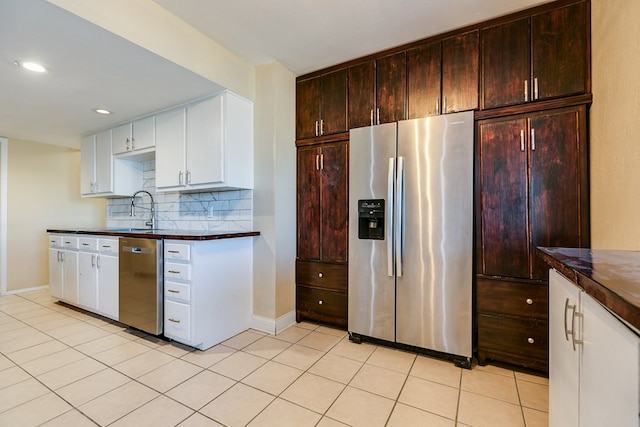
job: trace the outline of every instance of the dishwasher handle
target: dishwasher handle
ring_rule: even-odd
[[[131,246],[121,246],[121,248],[120,248],[122,252],[140,254],[152,254],[152,256],[155,252],[155,248],[150,248]]]

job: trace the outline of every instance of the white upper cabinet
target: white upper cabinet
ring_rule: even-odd
[[[115,155],[128,153],[139,152],[143,150],[148,151],[152,151],[155,146],[155,117],[151,116],[118,126],[112,129],[113,153]]]
[[[248,189],[253,188],[253,107],[252,103],[229,92],[224,92],[219,95],[187,106],[171,116],[171,111],[157,116],[156,131],[156,185],[158,191],[173,191],[215,189],[220,190],[238,188]],[[185,132],[180,135],[180,121],[178,115],[184,111],[184,119],[182,125]]]

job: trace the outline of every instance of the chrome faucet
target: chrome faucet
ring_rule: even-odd
[[[137,206],[140,208],[150,210],[151,215],[149,220],[145,222],[145,225],[151,229],[155,229],[155,215],[154,200],[152,194],[145,190],[142,190],[135,192],[131,198],[131,205],[130,216],[135,216],[135,200],[136,196],[140,193],[146,193],[150,197],[151,203],[151,208],[149,209],[141,206]]]

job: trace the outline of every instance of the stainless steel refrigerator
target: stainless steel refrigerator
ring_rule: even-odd
[[[469,363],[472,355],[473,153],[473,112],[463,112],[354,129],[350,130],[349,199],[349,305],[348,330],[353,340],[369,337],[459,356],[462,365]]]

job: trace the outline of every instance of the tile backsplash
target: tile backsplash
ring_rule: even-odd
[[[142,190],[146,190],[153,195],[155,204],[156,228],[165,229],[232,231],[251,231],[253,226],[253,190],[210,191],[193,193],[166,192],[156,193],[155,188],[155,161],[148,161],[143,163],[143,177],[144,181]],[[130,216],[131,208],[131,198],[113,198],[107,200],[107,222],[106,227],[131,228],[145,228],[145,223],[150,217],[150,198],[145,194],[141,193],[136,197],[134,218]]]

